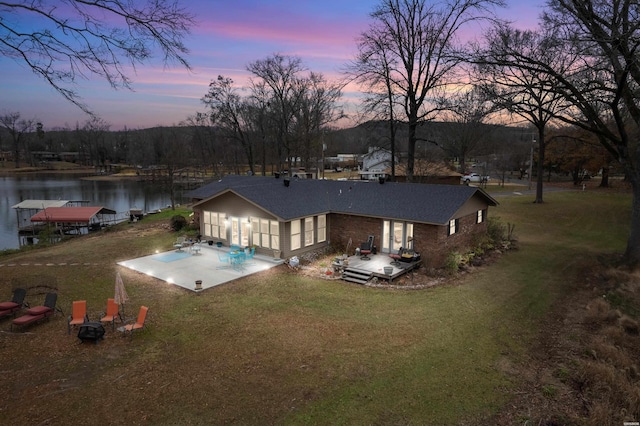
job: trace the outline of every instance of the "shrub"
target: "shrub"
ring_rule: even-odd
[[[463,261],[463,256],[459,253],[454,251],[449,253],[446,259],[445,264],[445,270],[449,272],[450,274],[454,274],[458,271],[459,267]]]
[[[171,229],[175,231],[179,231],[183,229],[187,225],[187,221],[185,217],[180,215],[176,215],[171,218],[170,223]]]

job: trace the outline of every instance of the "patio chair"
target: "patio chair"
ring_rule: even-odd
[[[184,236],[179,236],[181,237],[177,237],[176,241],[173,245],[173,247],[177,249],[178,252],[182,252],[182,248],[186,246],[186,237]]]
[[[13,292],[12,300],[10,301],[0,303],[0,318],[3,318],[12,314],[15,318],[16,311],[17,312],[25,306],[24,300],[26,295],[26,290],[23,288],[16,288]]]
[[[370,256],[371,252],[371,245],[367,242],[363,242],[362,244],[361,242],[360,253],[361,257],[359,257],[363,260],[370,260],[369,254]]]
[[[67,318],[68,324],[68,334],[70,334],[71,327],[82,324],[89,321],[87,313],[86,299],[81,301],[73,301],[72,310],[72,314]]]
[[[137,319],[133,320],[129,320],[123,327],[118,328],[118,330],[123,332],[123,335],[126,335],[127,331],[132,339],[134,331],[144,329],[148,307],[144,306],[141,306]]]
[[[103,312],[100,316],[100,323],[111,323],[113,332],[115,329],[115,322],[116,318],[121,317],[119,311],[119,306],[115,302],[115,298],[108,298],[107,303],[107,307],[106,312]]]
[[[218,259],[221,263],[226,264],[222,266],[218,266],[217,269],[224,269],[229,267],[228,265],[230,262],[230,257],[228,253],[223,253],[225,252],[218,251],[217,253]]]
[[[52,292],[46,294],[44,304],[42,305],[29,308],[24,315],[14,319],[11,325],[11,331],[14,325],[21,326],[25,326],[49,317],[53,315],[57,309],[56,307],[57,297],[57,293]]]
[[[250,249],[246,249],[245,252],[245,259],[244,264],[248,266],[254,264],[254,263],[249,261],[253,260],[255,253],[255,247],[251,247]]]
[[[194,255],[199,255],[201,251],[200,241],[198,238],[196,241],[189,245],[189,252],[193,254]]]
[[[360,244],[360,259],[364,260],[368,260],[372,259],[368,256],[370,255],[372,250],[373,250],[373,241],[374,237],[373,235],[369,235],[369,237],[365,243]]]
[[[390,263],[392,265],[396,266],[400,266],[400,262],[401,256],[403,252],[403,248],[401,247],[400,247],[397,253],[390,253],[389,256],[392,260]]]

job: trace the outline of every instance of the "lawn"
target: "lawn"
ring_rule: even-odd
[[[80,344],[75,334],[67,335],[66,318],[62,315],[17,333],[9,333],[10,320],[0,322],[0,352],[3,360],[0,411],[15,424],[75,424],[99,421],[106,424],[434,424],[484,424],[504,410],[522,384],[513,367],[526,361],[551,313],[566,300],[583,270],[601,257],[623,251],[629,226],[630,195],[594,191],[545,194],[545,204],[533,204],[529,196],[501,196],[491,214],[514,226],[519,248],[505,253],[494,263],[453,278],[441,286],[423,290],[376,289],[301,275],[284,266],[196,294],[117,266],[115,262],[148,254],[153,246],[170,248],[176,234],[168,227],[168,213],[50,247],[0,257],[0,295],[8,300],[14,279],[32,283],[56,283],[60,306],[68,316],[72,300],[86,299],[93,318],[104,308],[113,293],[116,271],[120,270],[131,299],[126,306],[127,316],[134,316],[140,305],[150,306],[148,328],[130,340],[108,330],[106,339],[97,345]]]

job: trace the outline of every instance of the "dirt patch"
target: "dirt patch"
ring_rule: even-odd
[[[552,425],[612,425],[640,420],[640,356],[637,350],[640,341],[638,322],[625,311],[640,303],[640,294],[636,291],[640,286],[639,274],[625,273],[610,266],[608,261],[586,266],[572,285],[572,291],[562,300],[558,302],[551,313],[546,316],[539,332],[537,341],[521,363],[516,365],[510,363],[503,370],[519,380],[521,384],[514,393],[514,399],[490,423],[497,425],[529,424]],[[619,304],[624,299],[627,308]]]

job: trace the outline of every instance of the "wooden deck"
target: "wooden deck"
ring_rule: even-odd
[[[369,255],[369,260],[363,259],[359,256],[352,256],[348,257],[348,264],[346,265],[334,262],[332,265],[335,272],[342,273],[342,280],[365,284],[375,277],[381,280],[385,280],[391,283],[397,278],[420,266],[423,261],[405,262],[399,262],[399,265],[391,265],[392,259],[385,253],[374,254]],[[385,267],[392,268],[385,272]]]

